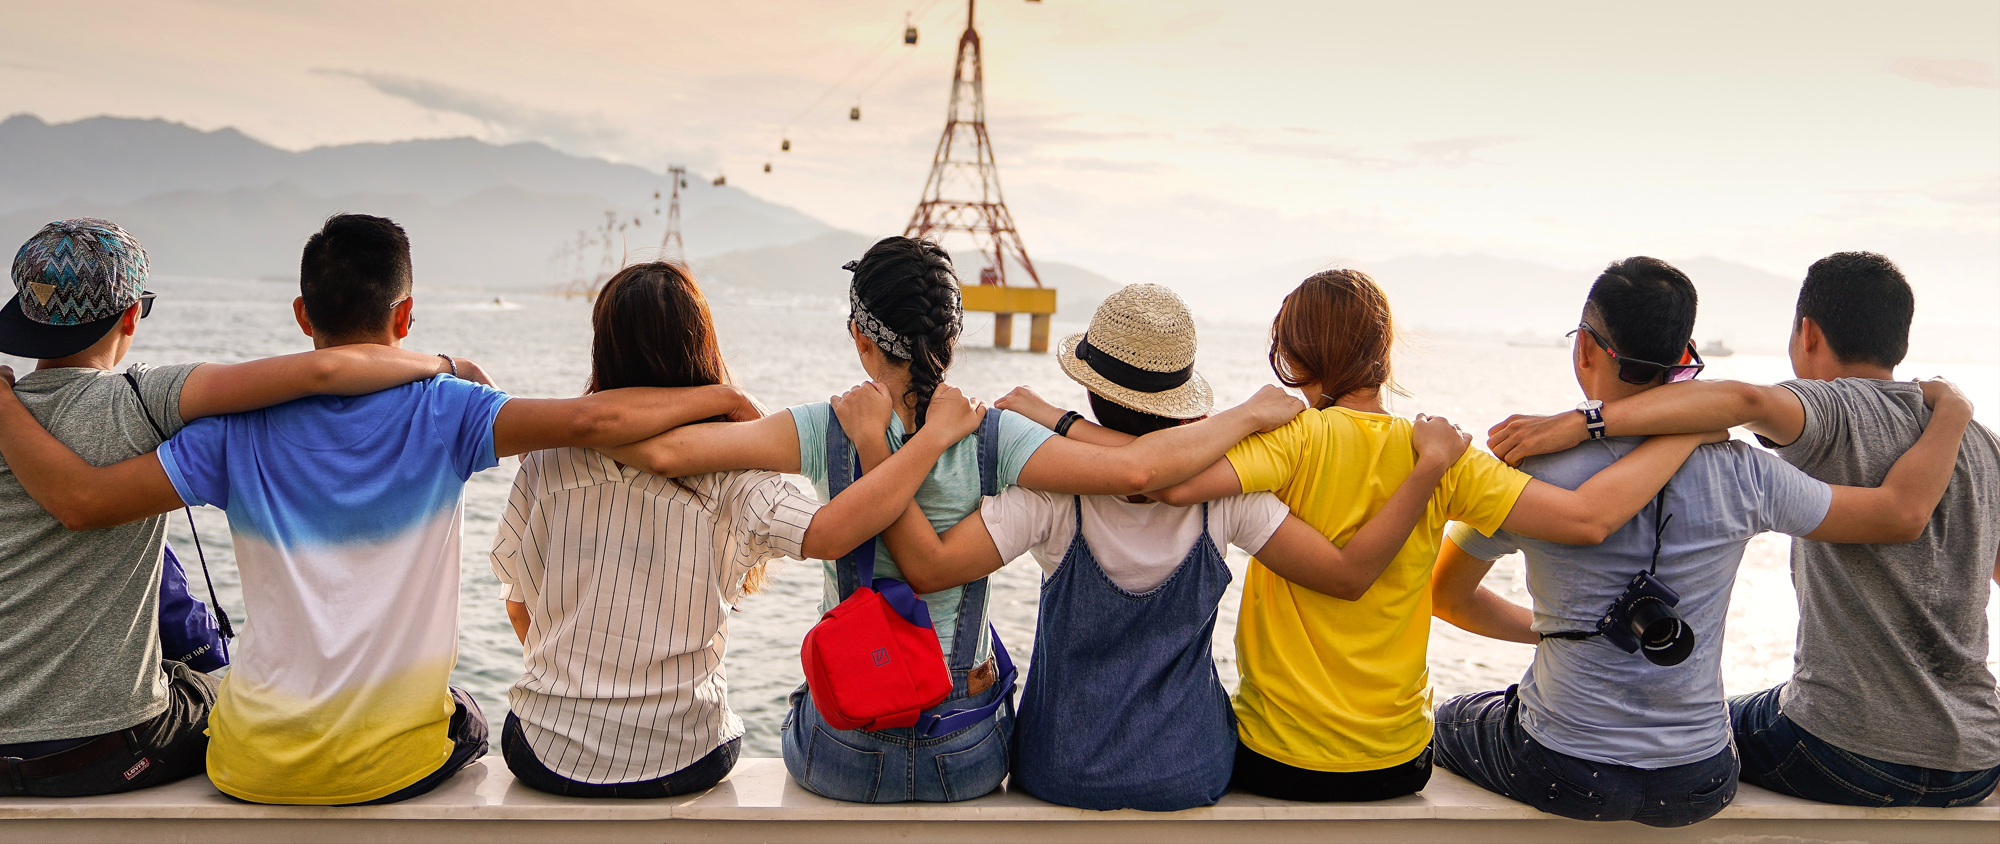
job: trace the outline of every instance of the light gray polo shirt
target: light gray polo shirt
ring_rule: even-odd
[[[1801,611],[1793,676],[1779,699],[1783,713],[1811,734],[1844,750],[1886,762],[1951,771],[1974,771],[2000,766],[2000,695],[1986,663],[1990,641],[1985,610],[2000,544],[2000,444],[1993,432],[1974,422],[1961,442],[1953,478],[1923,534],[1913,542],[1890,545],[1830,544],[1797,539],[1792,545],[1791,566]],[[1841,485],[1879,486],[1892,465],[1919,438],[1931,415],[1914,383],[1848,378],[1829,382],[1802,380],[1782,384],[1800,397],[1806,413],[1802,435],[1777,454],[1817,479]]]
[[[84,737],[128,728],[156,716],[166,709],[168,689],[158,631],[158,602],[166,518],[154,517],[110,528],[70,532],[26,493],[9,467],[0,458],[0,745]],[[141,411],[139,397],[119,373],[83,368],[62,368],[31,372],[18,380],[14,392],[44,428],[94,466],[104,466],[153,451],[161,443]],[[133,364],[148,409],[170,437],[181,428],[180,393],[186,377],[199,363],[154,368]]]
[[[1449,539],[1471,555],[1488,561],[1518,550],[1524,552],[1536,633],[1590,631],[1635,575],[1650,568],[1657,534],[1661,545],[1656,576],[1682,596],[1676,610],[1696,633],[1693,653],[1678,666],[1658,666],[1597,636],[1582,640],[1544,639],[1519,687],[1521,725],[1542,745],[1574,757],[1644,769],[1657,769],[1709,759],[1730,744],[1732,733],[1719,669],[1727,612],[1738,567],[1750,538],[1767,531],[1799,535],[1816,529],[1830,510],[1831,488],[1748,443],[1729,442],[1700,446],[1669,482],[1663,501],[1657,499],[1598,546],[1566,545],[1527,538],[1502,530],[1488,538],[1460,523],[1450,527]],[[1542,481],[1573,490],[1640,444],[1643,438],[1622,437],[1585,443],[1563,452],[1528,459],[1521,468]],[[1656,534],[1656,518],[1662,505],[1673,518]]]

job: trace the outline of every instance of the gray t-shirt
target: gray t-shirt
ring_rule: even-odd
[[[68,531],[24,491],[11,469],[0,458],[0,744],[85,737],[128,728],[156,716],[166,709],[168,689],[158,634],[158,600],[166,519],[159,516],[101,530]],[[94,466],[103,466],[153,451],[161,442],[147,422],[136,395],[121,374],[86,368],[62,368],[31,372],[17,382],[15,394],[48,431]],[[184,425],[179,410],[181,387],[198,363],[156,368],[133,364],[148,408],[170,437]]]
[[[1732,733],[1719,669],[1728,607],[1739,564],[1749,539],[1766,530],[1797,535],[1814,531],[1830,510],[1831,488],[1745,442],[1702,445],[1678,470],[1666,488],[1663,508],[1672,518],[1655,534],[1660,502],[1651,503],[1599,546],[1573,546],[1531,539],[1502,530],[1487,538],[1463,524],[1453,524],[1449,537],[1465,552],[1488,561],[1518,550],[1524,553],[1537,633],[1590,631],[1637,573],[1650,569],[1657,534],[1661,544],[1656,576],[1681,596],[1676,610],[1696,633],[1694,652],[1678,666],[1660,667],[1597,636],[1581,640],[1543,639],[1519,688],[1521,725],[1543,745],[1570,756],[1643,769],[1658,769],[1708,759],[1729,745]],[[1573,490],[1644,441],[1623,437],[1586,443],[1567,451],[1526,460],[1521,468],[1542,481]]]
[[[1952,771],[1976,771],[2000,765],[2000,694],[1987,664],[1989,637],[1985,607],[2000,542],[2000,444],[1992,431],[1974,423],[1961,442],[1953,478],[1922,536],[1913,542],[1890,545],[1832,544],[1800,540],[1792,544],[1791,563],[1800,609],[1794,672],[1780,699],[1784,714],[1815,736],[1851,752],[1887,762]],[[1831,382],[1803,380],[1784,383],[1805,406],[1801,437],[1777,451],[1786,461],[1831,484],[1878,487],[1895,461],[1916,442],[1930,417],[1919,387],[1913,383],[1847,378]]]

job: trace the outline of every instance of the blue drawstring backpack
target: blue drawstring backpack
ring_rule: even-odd
[[[171,547],[163,542],[163,559],[158,606],[159,634],[164,658],[181,662],[198,671],[210,673],[229,665],[227,641],[234,636],[231,624],[217,601],[190,509],[184,507],[210,596],[210,603],[205,604],[189,592],[184,569]],[[163,443],[167,437],[146,406],[136,378],[130,371],[122,374],[138,397],[142,414]]]
[[[189,592],[184,570],[170,545],[163,545],[163,567],[159,599],[159,634],[165,658],[181,662],[198,671],[212,673],[229,664],[227,641],[211,608]]]

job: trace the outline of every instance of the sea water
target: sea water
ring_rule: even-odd
[[[419,288],[410,348],[475,359],[504,391],[529,398],[579,395],[589,372],[589,303],[540,295]],[[1552,413],[1571,407],[1581,398],[1569,368],[1567,346],[1517,346],[1480,336],[1413,332],[1401,338],[1394,361],[1396,381],[1408,395],[1390,398],[1393,412],[1444,414],[1483,442],[1485,430],[1512,413]],[[824,400],[865,378],[845,329],[844,298],[768,299],[717,291],[714,310],[724,354],[739,380],[771,409]],[[151,285],[161,294],[151,317],[143,323],[128,360],[159,364],[199,360],[229,362],[310,349],[291,316],[293,284],[156,277]],[[744,599],[729,621],[728,675],[732,705],[746,723],[745,754],[775,757],[788,694],[802,681],[797,647],[816,618],[821,589],[818,564],[776,560],[766,589]],[[501,605],[488,554],[517,464],[512,458],[472,478],[466,487],[459,658],[452,682],[473,692],[496,727],[506,712],[506,692],[521,670],[521,650]],[[1797,614],[1787,563],[1788,537],[1766,534],[1751,541],[1738,576],[1725,640],[1723,678],[1730,695],[1765,688],[1789,676]],[[989,348],[991,317],[971,315],[949,381],[990,402],[1017,385],[1028,385],[1063,407],[1084,408],[1084,391],[1061,374],[1052,356]],[[1436,698],[1516,683],[1532,658],[1533,647],[1484,639],[1439,622],[1432,624],[1429,668]],[[1223,407],[1242,400],[1272,380],[1263,327],[1202,326],[1198,364]],[[1040,569],[1024,557],[992,576],[994,623],[1022,665],[1032,653]],[[241,628],[256,623],[245,616],[225,516],[205,506],[194,513],[221,602]],[[2000,428],[2000,371],[1990,364],[1931,365],[1918,362],[1900,368],[1907,377],[1941,374],[1954,379],[1975,400],[1982,423]],[[1237,683],[1233,638],[1246,555],[1232,547],[1227,556],[1236,581],[1220,605],[1214,650],[1224,684]],[[1710,361],[1705,377],[1774,382],[1790,376],[1784,359],[1740,355]],[[1499,560],[1485,584],[1512,601],[1528,604],[1521,557]],[[195,559],[185,518],[170,518],[170,538],[192,571]],[[2000,601],[1989,595],[1987,614],[2000,641]],[[1058,338],[1083,326],[1056,324]],[[1990,650],[1989,665],[2000,665],[2000,645]],[[25,362],[0,357],[20,372]]]

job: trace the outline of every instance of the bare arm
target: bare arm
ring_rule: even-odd
[[[1315,528],[1296,516],[1288,516],[1271,538],[1255,554],[1259,562],[1287,580],[1331,597],[1353,601],[1365,594],[1402,549],[1426,511],[1436,486],[1469,444],[1469,438],[1443,418],[1419,416],[1412,434],[1419,454],[1418,463],[1379,510],[1363,524],[1344,547],[1337,546]]]
[[[1433,615],[1457,627],[1481,636],[1532,645],[1539,643],[1539,635],[1532,630],[1533,615],[1529,609],[1510,602],[1483,586],[1482,581],[1494,563],[1469,555],[1447,536],[1442,542],[1432,578]]]
[[[1305,405],[1276,387],[1265,386],[1248,402],[1201,421],[1150,433],[1123,447],[1102,447],[1064,438],[1052,438],[1044,443],[1025,464],[1017,481],[1020,486],[1064,494],[1137,494],[1177,484],[1188,479],[1220,460],[1230,447],[1251,434],[1277,428],[1295,416]]]
[[[984,405],[967,399],[955,388],[943,385],[936,390],[928,405],[925,425],[895,453],[871,467],[864,463],[864,474],[816,513],[806,532],[803,553],[814,559],[836,559],[882,532],[908,508],[914,509],[913,497],[944,451],[977,429],[985,414]],[[890,400],[885,390],[870,382],[833,401],[835,413],[840,414],[846,401],[860,390],[879,396],[886,410]],[[886,451],[886,444],[880,436],[868,436],[864,429],[856,441],[866,440]]]
[[[314,395],[363,395],[451,372],[450,364],[440,357],[378,344],[353,344],[233,364],[203,363],[189,373],[180,393],[180,414],[185,420],[259,409]]]
[[[995,407],[1016,412],[1044,427],[1053,430],[1067,411],[1048,402],[1028,387],[1020,385],[995,402]],[[1079,419],[1073,423],[1065,437],[1089,444],[1110,447],[1124,446],[1138,439],[1132,435],[1102,427],[1087,419]]]
[[[1573,491],[1538,480],[1531,480],[1502,525],[1506,530],[1519,535],[1565,544],[1596,545],[1629,521],[1654,498],[1699,444],[1726,440],[1726,432],[1654,436]]]
[[[520,642],[525,645],[525,640],[530,624],[530,617],[524,602],[505,600],[504,604],[508,618]]]
[[[755,412],[746,394],[728,385],[680,388],[636,387],[610,390],[570,399],[511,399],[502,406],[494,422],[495,451],[499,457],[564,446],[595,448],[633,444],[680,426],[715,417],[750,420]]]
[[[619,462],[662,477],[681,477],[719,471],[754,469],[791,473],[800,471],[801,463],[797,429],[790,411],[784,410],[752,422],[727,422],[687,425],[630,445],[598,449]]]
[[[1819,527],[1804,538],[1831,543],[1903,543],[1919,539],[1949,485],[1965,429],[1972,419],[1972,405],[1947,384],[1951,397],[1939,400],[1919,440],[1895,462],[1879,488],[1834,487],[1831,507]]]
[[[146,454],[103,467],[92,466],[41,427],[12,391],[13,376],[10,368],[0,366],[0,370],[0,455],[27,493],[70,530],[86,530],[114,526],[179,509],[183,504],[155,453]]]
[[[915,592],[932,593],[968,583],[996,572],[1005,565],[979,511],[975,511],[939,536],[917,504],[911,502],[883,537],[900,570]]]
[[[1804,429],[1804,407],[1795,393],[1784,387],[1729,381],[1692,381],[1666,385],[1606,404],[1603,411],[1608,436],[1646,436],[1714,431],[1743,426],[1781,446],[1794,442]],[[1547,416],[1515,415],[1491,429],[1487,446],[1503,461],[1516,466],[1526,457],[1563,451],[1587,440],[1584,415],[1573,411]]]

